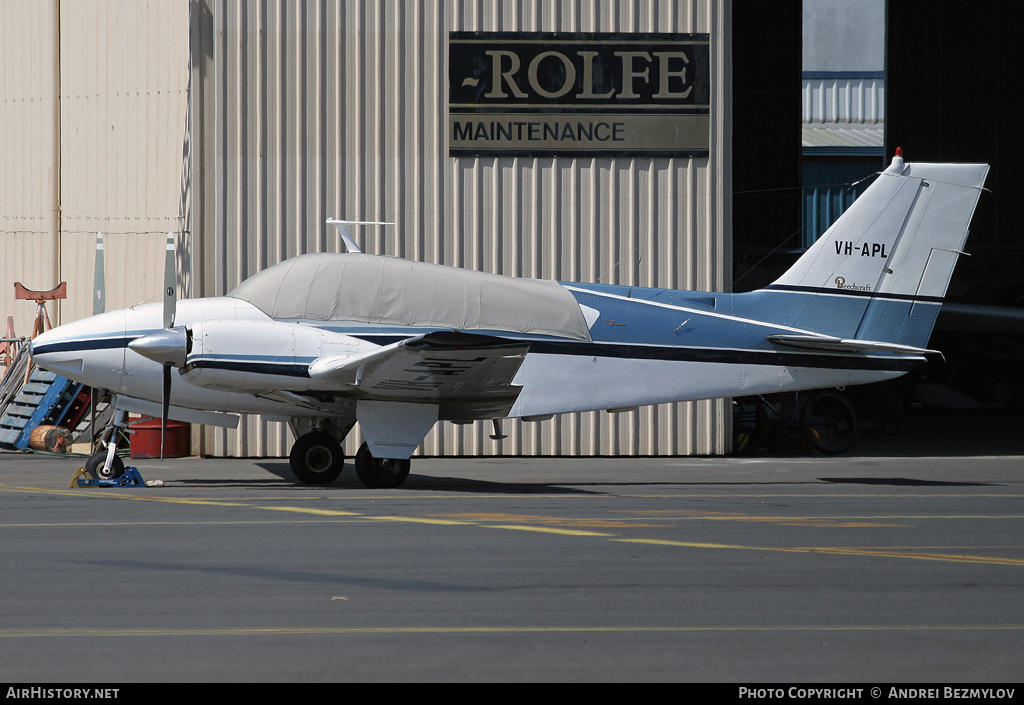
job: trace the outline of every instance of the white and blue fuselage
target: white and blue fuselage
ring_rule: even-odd
[[[227,296],[180,302],[171,327],[160,305],[134,307],[61,326],[32,341],[36,363],[77,381],[159,408],[170,373],[169,417],[209,422],[191,412],[259,413],[287,419],[341,419],[333,433],[342,437],[358,420],[375,458],[408,458],[435,421],[524,417],[867,383],[899,377],[924,361],[928,341],[987,172],[987,165],[905,164],[899,155],[826,234],[772,285],[754,292],[729,294],[517,279],[360,253],[306,255],[283,262],[245,281]]]
[[[882,352],[810,350],[770,343],[770,335],[814,335],[818,332],[790,325],[785,314],[769,323],[770,311],[802,311],[800,300],[813,294],[770,290],[731,295],[602,285],[564,283],[586,314],[592,339],[588,341],[497,331],[476,331],[528,345],[528,351],[512,381],[519,394],[504,416],[519,417],[637,406],[677,401],[869,383],[900,376],[925,360],[924,356]],[[181,301],[178,305],[177,322],[191,330],[210,328],[233,337],[219,346],[215,342],[189,359],[190,368],[173,380],[172,397],[175,407],[280,415],[317,415],[331,412],[335,405],[306,398],[300,405],[270,392],[324,392],[309,375],[310,364],[324,355],[365,352],[434,330],[339,321],[274,320],[250,303],[230,297]],[[39,364],[83,383],[154,403],[161,401],[159,364],[127,348],[129,342],[161,330],[161,306],[149,305],[104,314],[51,330],[33,342],[33,353]],[[842,312],[867,308],[868,297],[838,292],[828,295]],[[937,316],[939,303],[928,304]]]

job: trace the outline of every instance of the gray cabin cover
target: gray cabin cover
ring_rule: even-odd
[[[589,331],[581,310],[573,295],[554,281],[515,278],[383,256],[354,253],[337,254],[325,253],[299,256],[273,266],[239,284],[229,295],[249,302],[275,319],[307,319],[327,321],[359,321],[377,324],[463,330],[481,330],[550,335],[590,341]]]

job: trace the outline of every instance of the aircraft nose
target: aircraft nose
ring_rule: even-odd
[[[123,312],[112,312],[60,326],[39,335],[29,343],[30,354],[38,366],[77,382],[91,386],[117,390],[124,367],[125,319]]]
[[[41,367],[57,373],[73,372],[81,372],[83,367],[83,357],[72,350],[61,331],[61,327],[39,334],[33,339],[29,341],[29,352],[34,362]]]

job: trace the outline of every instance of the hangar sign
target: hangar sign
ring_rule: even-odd
[[[709,38],[707,34],[450,32],[449,39],[449,150],[450,156],[707,156],[709,150],[710,100]]]

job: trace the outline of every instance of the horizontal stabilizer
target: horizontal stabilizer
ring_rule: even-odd
[[[841,352],[890,352],[898,354],[913,355],[941,354],[936,350],[927,349],[888,342],[841,338],[826,336],[777,334],[766,337],[771,342],[794,347]]]

